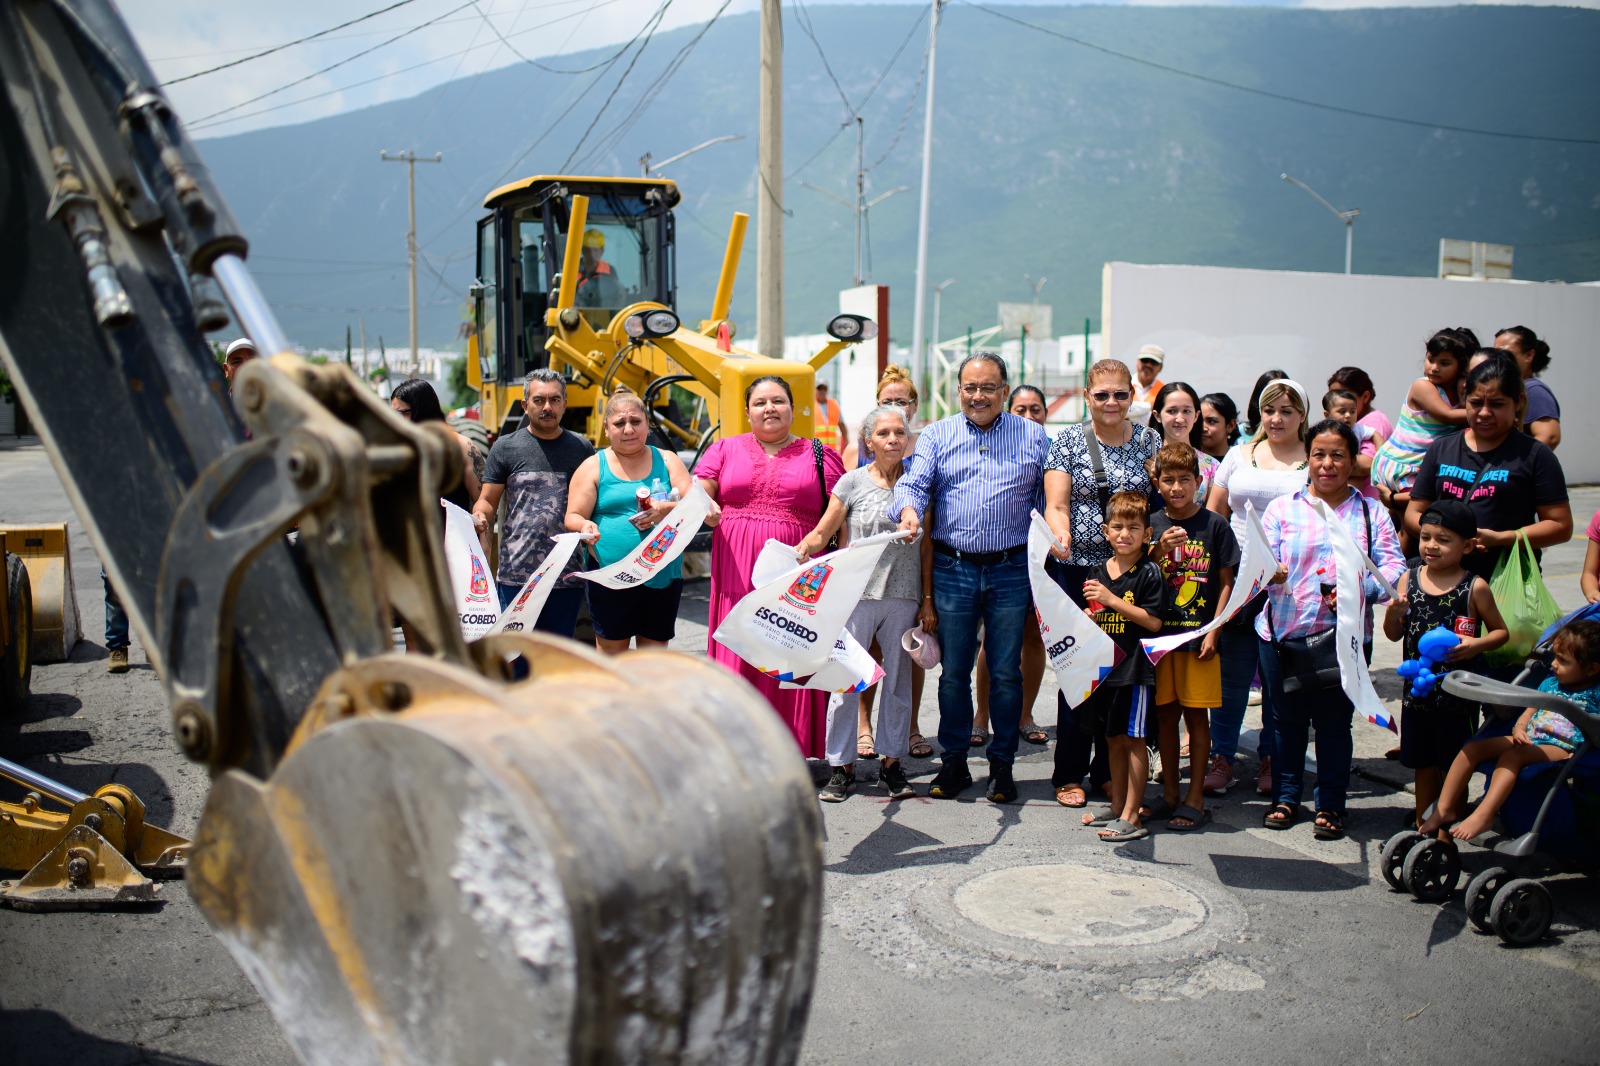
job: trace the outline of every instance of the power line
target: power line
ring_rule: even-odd
[[[1244,85],[1182,69],[1119,51],[1062,33],[985,6],[972,0],[956,0],[995,17],[1106,55],[1201,82],[1279,101],[1345,115],[1426,129],[1518,140],[1589,145],[1600,145],[1600,139],[1536,135],[1445,124],[1371,112],[1310,100],[1268,90]]]
[[[812,43],[822,64],[824,71],[843,102],[846,111],[854,118],[857,113],[831,67],[825,51],[818,38],[811,24],[809,12],[806,8],[803,0],[795,0],[796,21],[805,35]]]
[[[170,86],[198,78],[250,62],[325,36],[336,31],[358,24],[412,3],[415,0],[398,0],[388,6],[322,31],[305,36],[232,61],[226,62],[208,69],[166,81],[165,85]]]
[[[423,22],[379,43],[312,73],[299,78],[247,100],[194,120],[195,125],[230,113],[320,76],[396,42],[473,5],[473,0],[467,2],[441,15]]]
[[[654,34],[674,0],[664,0],[647,26],[644,39],[580,138],[578,142],[562,165],[561,172],[567,174],[574,159],[619,92],[653,38]]]
[[[882,84],[901,56],[915,35],[927,13],[925,8],[919,12],[918,17],[878,78],[861,102],[827,140],[805,161],[785,176],[785,182],[792,180],[806,169],[822,155],[854,121]]]

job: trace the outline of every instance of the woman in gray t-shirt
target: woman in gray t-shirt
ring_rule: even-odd
[[[921,545],[896,541],[887,546],[845,628],[864,649],[876,639],[882,655],[883,678],[881,682],[875,750],[883,759],[879,778],[892,799],[913,795],[900,762],[908,748],[911,713],[911,662],[901,643],[901,637],[918,623],[922,592]],[[828,540],[843,527],[842,543],[895,530],[898,523],[887,517],[895,484],[905,471],[910,434],[905,414],[899,407],[881,406],[868,413],[860,428],[860,438],[871,443],[873,462],[849,471],[836,483],[827,508],[816,528],[797,544],[797,554],[803,559],[825,552]],[[829,701],[826,748],[833,775],[820,797],[828,801],[842,801],[853,788],[857,746],[854,734],[858,718],[854,699],[847,702],[837,695]]]

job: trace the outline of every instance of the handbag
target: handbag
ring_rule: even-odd
[[[827,510],[829,503],[825,477],[823,454],[823,446],[819,439],[811,438],[813,455],[819,484],[820,499],[819,520]],[[837,531],[827,543],[826,550],[831,552],[839,548],[839,535]]]

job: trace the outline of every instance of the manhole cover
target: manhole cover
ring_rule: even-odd
[[[920,871],[926,880],[911,893],[916,923],[960,950],[1002,961],[1032,963],[1057,968],[1129,967],[1164,961],[1193,960],[1214,951],[1219,943],[1237,938],[1245,924],[1243,910],[1226,890],[1166,864],[1132,861],[1091,849],[1065,847],[1047,855],[1026,851],[984,856],[965,866]]]
[[[953,894],[955,907],[964,918],[992,932],[1060,947],[1117,948],[1158,943],[1191,934],[1207,920],[1207,906],[1195,893],[1161,877],[1120,872],[1073,864],[1054,864],[1005,869],[981,875],[962,884]]]

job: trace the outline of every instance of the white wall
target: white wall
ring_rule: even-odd
[[[1373,379],[1377,393],[1375,405],[1396,420],[1409,384],[1421,375],[1424,342],[1441,327],[1469,326],[1485,345],[1492,344],[1494,331],[1513,325],[1527,325],[1551,345],[1552,364],[1542,376],[1562,404],[1562,443],[1558,452],[1569,483],[1600,481],[1600,424],[1583,398],[1600,395],[1600,366],[1591,353],[1600,332],[1600,286],[1309,273],[1113,262],[1104,265],[1101,351],[1130,363],[1142,344],[1157,343],[1167,351],[1163,381],[1185,380],[1200,392],[1223,391],[1235,398],[1242,415],[1256,377],[1267,368],[1281,368],[1307,387],[1315,407],[1331,372],[1344,365],[1361,366]]]

